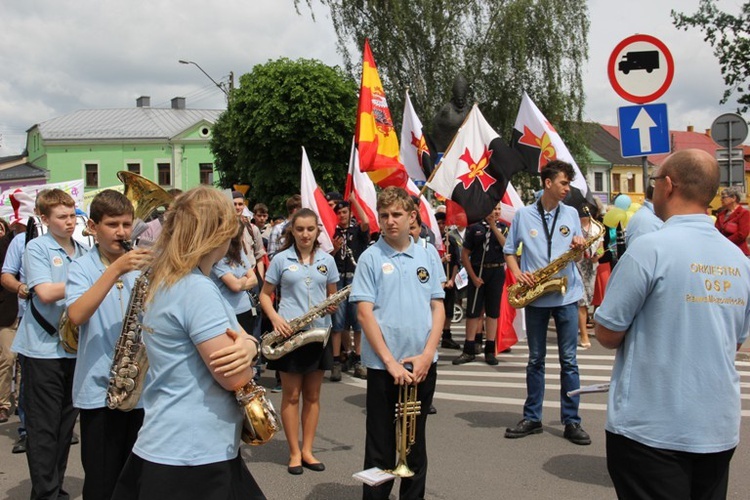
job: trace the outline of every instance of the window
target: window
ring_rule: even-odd
[[[159,186],[171,186],[172,182],[171,175],[171,165],[168,163],[157,163],[158,181]]]
[[[214,185],[213,178],[213,165],[210,163],[199,163],[199,174],[200,184],[205,185]]]
[[[594,191],[600,192],[604,191],[603,182],[603,173],[601,172],[595,172],[594,175]]]
[[[621,183],[621,177],[619,173],[617,173],[612,175],[612,189],[613,195],[617,193],[621,192],[622,188]]]
[[[127,171],[133,173],[140,175],[141,175],[141,167],[140,163],[127,163],[126,168],[127,166]]]
[[[95,188],[99,187],[98,174],[98,164],[90,164],[88,163],[84,165],[85,171],[85,187],[90,188]]]
[[[636,176],[631,174],[627,180],[627,187],[628,185],[627,191],[631,193],[637,192],[636,191],[636,186],[635,188],[636,182]]]

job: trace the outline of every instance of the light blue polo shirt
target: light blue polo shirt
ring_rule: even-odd
[[[606,429],[651,447],[695,453],[713,453],[730,449],[738,445],[741,413],[739,376],[735,367],[736,346],[747,338],[750,327],[750,263],[738,248],[716,230],[710,218],[704,215],[671,216],[660,230],[639,237],[618,262],[610,278],[604,302],[595,314],[596,321],[611,330],[627,332],[616,354],[609,395]]]
[[[27,284],[30,289],[37,285],[45,283],[66,283],[68,270],[73,258],[77,258],[88,251],[74,240],[75,254],[72,259],[56,241],[50,232],[32,240],[26,245],[23,260]],[[45,359],[76,358],[75,354],[66,353],[61,345],[58,333],[50,336],[34,319],[29,306],[28,313],[23,315],[11,349],[15,352],[31,358]],[[65,299],[63,298],[51,304],[43,304],[38,297],[34,297],[34,304],[39,313],[56,329],[65,307]]]
[[[158,290],[146,307],[143,319],[145,344],[149,360],[151,379],[146,385],[141,397],[146,415],[133,450],[136,455],[154,463],[178,466],[193,466],[229,460],[236,457],[239,447],[242,416],[233,393],[222,388],[215,380],[198,352],[196,345],[221,335],[229,328],[240,331],[234,312],[211,279],[196,269],[170,287]]]
[[[17,235],[13,238],[7,250],[4,262],[2,264],[2,273],[8,273],[14,276],[18,276],[21,283],[25,283],[25,272],[22,262],[26,238],[25,232]],[[22,317],[26,308],[26,300],[18,298],[18,318]]]
[[[628,223],[625,233],[626,248],[630,246],[637,238],[643,235],[660,229],[664,223],[660,218],[655,215],[652,201],[644,200],[643,206],[632,216]]]
[[[411,243],[405,251],[400,252],[392,248],[382,237],[365,251],[359,259],[353,282],[350,302],[372,302],[375,318],[382,332],[386,344],[395,359],[399,360],[423,353],[432,325],[431,300],[443,299],[445,294],[441,284],[445,281],[445,275],[437,252],[431,244],[424,247]],[[362,342],[362,361],[366,367],[383,370],[385,366],[364,336]],[[437,362],[438,354],[436,350],[433,362]]]
[[[139,275],[140,271],[133,271],[121,276],[123,286],[121,290],[114,285],[89,320],[85,323],[79,326],[79,341],[76,367],[73,382],[73,401],[75,407],[83,409],[105,408],[106,404],[106,395],[115,346],[122,330],[123,320],[127,312],[134,281]],[[101,260],[98,248],[96,246],[85,255],[71,263],[66,284],[66,307],[69,307],[94,285],[106,269]],[[141,408],[143,403],[139,402],[137,408]]]
[[[523,249],[520,260],[520,267],[522,272],[533,272],[548,265],[550,262],[569,250],[574,236],[582,236],[579,216],[576,209],[562,203],[558,204],[558,208],[546,214],[548,227],[551,228],[555,210],[560,210],[552,235],[551,260],[548,256],[548,243],[541,217],[536,203],[517,210],[506,238],[506,242],[503,248],[505,254],[515,255],[519,245],[523,243]],[[583,284],[578,270],[574,263],[570,262],[558,275],[567,277],[567,290],[565,295],[555,292],[540,297],[529,305],[536,307],[556,307],[577,302],[583,296]]]
[[[221,277],[231,273],[235,278],[240,278],[246,275],[248,270],[251,268],[248,256],[241,250],[241,264],[230,263],[226,257],[212,267],[211,278],[216,284],[225,300],[229,303],[237,315],[247,312],[253,307],[247,291],[234,292],[228,288],[226,284],[221,279]]]
[[[281,298],[278,311],[279,315],[287,321],[295,318],[305,313],[312,307],[324,301],[327,296],[326,285],[339,282],[339,274],[333,257],[320,249],[316,250],[312,264],[301,264],[298,259],[294,245],[287,249],[276,254],[266,273],[265,281],[280,288],[280,294]],[[327,327],[331,325],[331,316],[325,316],[314,321],[312,327]]]

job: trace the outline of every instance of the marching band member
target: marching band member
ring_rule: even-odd
[[[396,431],[393,421],[393,412],[398,399],[400,385],[417,384],[417,397],[421,402],[422,413],[416,419],[416,439],[408,456],[408,466],[416,473],[412,478],[401,478],[400,499],[424,498],[427,471],[426,432],[427,409],[431,406],[437,377],[437,347],[440,342],[444,318],[442,283],[445,278],[437,251],[414,243],[410,236],[410,227],[417,218],[416,206],[406,191],[400,188],[390,187],[383,190],[378,197],[377,208],[382,237],[362,254],[354,280],[350,299],[358,304],[358,317],[365,336],[362,351],[362,359],[367,368],[365,468],[393,469],[396,464]],[[375,487],[364,485],[363,499],[387,499],[393,486],[392,480]],[[405,364],[412,365],[413,371],[407,371]]]
[[[131,203],[126,196],[113,190],[106,190],[96,195],[90,206],[89,231],[96,236],[97,244],[89,253],[71,263],[66,286],[66,302],[69,320],[79,327],[79,341],[76,366],[73,381],[73,405],[80,410],[81,444],[81,459],[85,474],[83,488],[83,499],[97,499],[110,498],[119,475],[132,449],[143,420],[142,404],[128,412],[108,409],[105,403],[114,350],[122,328],[134,282],[139,272],[150,260],[150,250],[139,249],[126,253],[120,242],[130,240],[134,211]]]
[[[325,300],[327,296],[336,293],[339,274],[332,256],[318,248],[319,223],[317,215],[310,209],[303,208],[294,212],[290,219],[282,248],[271,261],[261,293],[260,300],[263,312],[272,322],[274,330],[286,336],[294,334],[287,321],[302,315],[311,307]],[[297,349],[276,360],[268,362],[268,369],[281,372],[282,398],[281,415],[290,455],[287,471],[293,475],[303,474],[303,467],[315,471],[323,471],[326,467],[313,456],[312,449],[320,411],[319,400],[324,371],[332,369],[333,361],[330,341],[325,347],[320,342],[312,342]],[[312,327],[331,327],[330,317],[316,319]],[[281,296],[278,312],[274,310],[271,296],[277,290]],[[302,448],[299,443],[300,409],[300,396],[303,400],[301,417],[302,429]]]
[[[142,393],[145,415],[144,422],[132,452],[121,474],[112,498],[116,500],[133,499],[198,498],[202,499],[265,498],[239,453],[240,438],[243,418],[232,391],[248,383],[253,377],[252,363],[258,354],[258,343],[240,328],[233,311],[209,276],[212,268],[226,254],[230,240],[237,233],[237,219],[230,201],[219,190],[199,186],[177,197],[165,216],[163,230],[157,243],[142,323],[151,379]]]

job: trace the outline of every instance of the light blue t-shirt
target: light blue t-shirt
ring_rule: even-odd
[[[105,408],[106,404],[106,395],[115,346],[122,330],[123,320],[127,313],[132,287],[140,271],[133,271],[121,276],[122,288],[113,287],[87,322],[79,326],[79,341],[76,367],[73,382],[73,401],[75,407],[83,409]],[[101,260],[98,246],[85,255],[71,263],[66,284],[66,308],[70,306],[95,284],[106,269]],[[142,408],[142,404],[139,400],[137,408]]]
[[[730,449],[738,445],[741,413],[739,377],[735,365],[736,346],[746,339],[750,325],[750,262],[737,247],[718,232],[709,217],[704,215],[672,216],[660,230],[639,237],[618,262],[610,278],[604,302],[595,314],[596,321],[611,330],[627,332],[616,354],[609,395],[606,429],[651,447],[695,453],[713,453]]]
[[[521,272],[533,272],[545,266],[571,248],[571,244],[574,236],[582,236],[579,216],[576,209],[560,202],[557,208],[550,213],[546,213],[548,228],[552,229],[553,221],[556,210],[560,211],[553,230],[550,258],[548,258],[548,242],[542,220],[536,203],[517,210],[506,238],[506,242],[503,248],[505,254],[515,255],[518,248],[522,242],[523,246],[520,261]],[[556,307],[577,302],[583,296],[583,284],[578,270],[574,263],[570,262],[558,275],[567,277],[567,290],[565,295],[556,292],[544,295],[534,301],[530,305],[536,307]]]
[[[652,201],[644,200],[643,206],[632,216],[628,223],[625,233],[626,248],[630,246],[637,238],[643,235],[660,229],[664,223],[660,218],[655,215]]]
[[[22,262],[26,238],[26,233],[20,233],[14,237],[7,249],[5,259],[2,265],[2,273],[7,273],[14,276],[18,276],[21,283],[25,283],[25,272]],[[18,318],[22,317],[26,308],[26,300],[18,298]]]
[[[196,269],[170,287],[159,289],[146,307],[143,319],[145,344],[152,378],[147,383],[141,397],[146,415],[133,450],[136,455],[154,463],[178,466],[193,466],[230,460],[236,457],[239,449],[242,415],[233,393],[224,389],[215,380],[197,350],[196,345],[226,333],[227,327],[240,332],[234,311],[222,297],[216,285],[211,279]]]
[[[420,354],[424,351],[432,326],[431,300],[443,299],[445,294],[442,285],[446,278],[437,252],[431,244],[424,247],[411,243],[405,251],[399,253],[382,238],[365,250],[359,259],[349,300],[353,302],[368,302],[373,304],[373,312],[388,348],[397,361]],[[362,361],[366,367],[383,370],[385,366],[364,336],[362,342]],[[437,350],[433,362],[438,360]]]
[[[54,238],[50,232],[32,240],[26,245],[23,260],[27,285],[31,289],[37,285],[45,283],[66,283],[69,266],[72,261],[87,252],[79,243],[74,241],[75,249],[74,257],[70,257]],[[34,318],[29,306],[29,310],[22,318],[11,349],[15,352],[31,358],[44,359],[76,358],[75,354],[67,353],[62,347],[58,333],[51,335],[40,326]],[[57,329],[60,319],[65,307],[65,298],[50,304],[45,304],[34,295],[34,305],[44,319]]]
[[[216,284],[225,300],[229,303],[237,315],[244,313],[250,310],[253,306],[247,292],[246,291],[234,292],[228,288],[226,284],[220,278],[231,273],[236,279],[245,276],[250,268],[250,263],[248,257],[243,250],[241,256],[242,263],[238,264],[229,262],[227,258],[220,260],[212,269],[211,274],[211,278]]]
[[[319,249],[316,250],[312,264],[301,264],[298,259],[294,245],[287,249],[276,254],[270,265],[265,277],[266,282],[280,288],[280,302],[278,312],[281,317],[288,321],[305,313],[312,307],[324,301],[327,296],[327,285],[339,282],[339,274],[333,256]],[[331,325],[330,315],[314,320],[312,327],[327,327]]]

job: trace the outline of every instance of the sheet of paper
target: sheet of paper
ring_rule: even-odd
[[[396,476],[379,468],[375,467],[355,473],[352,477],[362,482],[371,486],[376,486],[385,482],[396,478]]]

